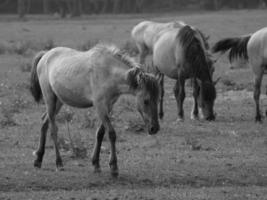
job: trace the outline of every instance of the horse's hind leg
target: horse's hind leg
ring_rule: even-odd
[[[195,79],[191,80],[193,81],[193,97],[194,101],[192,110],[191,115],[191,119],[194,120],[199,119],[199,115],[198,106],[197,97],[198,99],[200,89],[198,85],[196,80]]]
[[[56,114],[57,114],[62,106],[62,103],[58,100],[56,96],[54,96],[53,101],[51,98],[51,103],[48,108],[48,112],[47,110],[49,120],[51,127],[51,137],[53,141],[55,146],[56,160],[56,164],[57,170],[61,170],[63,167],[62,159],[60,155],[58,143],[57,138],[58,128],[55,121]]]
[[[159,76],[159,80],[158,78],[159,82],[160,90],[160,94],[159,109],[159,118],[162,119],[163,119],[164,114],[163,107],[164,93],[165,93],[164,88],[164,74],[161,74],[160,72]]]
[[[37,150],[32,153],[37,156],[36,160],[34,162],[34,167],[41,168],[43,157],[45,152],[45,148],[47,133],[47,131],[49,127],[49,119],[46,111],[42,116],[43,123],[41,129],[41,134],[39,142],[39,145]],[[58,113],[62,105],[61,102],[57,101],[56,106],[55,113]]]
[[[37,157],[34,162],[34,167],[41,168],[43,158],[45,151],[46,138],[47,132],[49,125],[49,123],[47,115],[45,117],[44,115],[43,123],[41,129],[41,133],[39,143],[38,149],[32,153]]]
[[[175,85],[174,88],[174,92],[177,103],[178,112],[178,116],[177,121],[183,121],[184,117],[183,103],[185,98],[185,90],[184,86],[185,84],[185,80],[183,78],[179,78],[179,80],[177,80]]]
[[[94,167],[95,172],[100,172],[101,170],[99,162],[99,158],[102,142],[105,132],[105,128],[103,124],[101,124],[96,133],[96,139],[94,148],[92,156],[92,164]]]
[[[260,96],[261,82],[262,84],[263,71],[262,73],[258,73],[255,77],[254,93],[254,98],[256,106],[256,112],[255,121],[257,122],[261,122],[262,118],[260,111],[260,106],[259,104]]]

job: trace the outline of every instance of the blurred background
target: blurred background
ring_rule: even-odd
[[[192,10],[196,9],[209,10],[234,9],[254,8],[265,7],[267,2],[267,0],[198,0],[131,0],[14,0],[0,0],[0,14],[16,13],[22,18],[27,14],[59,14],[62,18],[67,17],[76,17],[85,14],[121,13],[131,13],[154,12],[163,12],[177,10]]]

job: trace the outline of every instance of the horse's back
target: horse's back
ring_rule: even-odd
[[[267,66],[267,27],[266,27],[259,30],[252,35],[247,45],[248,55],[250,62],[253,66],[263,66],[261,65]],[[255,72],[255,69],[254,70]]]
[[[160,72],[166,75],[171,78],[176,79],[178,74],[177,70],[178,70],[177,66],[176,57],[176,52],[177,44],[176,37],[179,31],[179,29],[173,29],[166,32],[158,39],[158,40],[154,46],[153,51],[153,62],[154,64]]]
[[[40,68],[42,68],[42,80],[47,83],[45,85],[49,84],[53,91],[56,95],[62,102],[71,106],[78,107],[88,107],[92,105],[91,93],[90,80],[90,65],[88,65],[89,60],[85,52],[80,52],[76,50],[68,48],[62,47],[57,47],[47,52],[47,53],[42,60],[42,63],[40,63]]]
[[[166,32],[168,32],[169,29],[182,28],[180,27],[184,26],[184,23],[180,21],[176,22],[171,22],[165,23],[150,21],[145,21],[141,22],[134,27],[131,33],[132,37],[136,42],[144,44],[145,46],[151,50],[153,50],[152,49],[154,45],[161,36],[163,34]]]

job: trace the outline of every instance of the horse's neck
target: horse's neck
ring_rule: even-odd
[[[119,68],[115,68],[113,71],[117,83],[118,93],[121,95],[126,94],[130,94],[134,95],[135,93],[136,92],[132,90],[129,83],[127,79],[128,71],[130,69]]]

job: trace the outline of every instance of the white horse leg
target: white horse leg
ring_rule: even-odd
[[[256,106],[256,112],[255,121],[257,122],[261,122],[262,119],[260,110],[260,106],[259,102],[260,98],[260,92],[262,80],[263,75],[263,71],[259,73],[255,76],[254,91],[254,99]]]
[[[102,123],[96,132],[96,139],[94,148],[92,156],[92,164],[94,167],[95,172],[101,172],[100,164],[99,163],[99,158],[102,142],[105,132],[105,128],[103,124]]]

